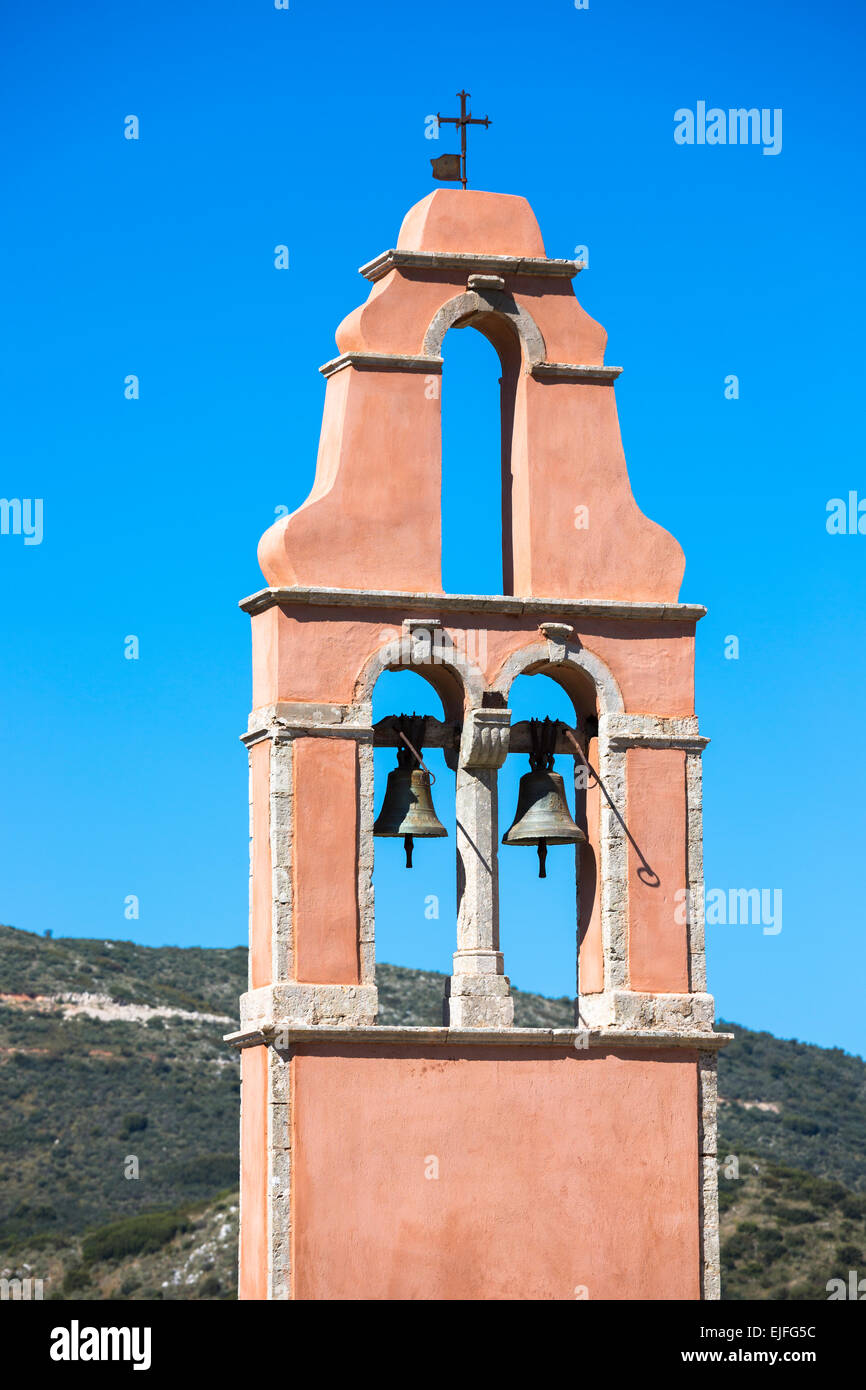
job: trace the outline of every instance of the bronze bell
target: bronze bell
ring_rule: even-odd
[[[530,772],[521,777],[517,809],[513,823],[503,836],[502,843],[508,845],[537,845],[540,878],[546,877],[546,857],[548,845],[577,844],[586,842],[586,836],[573,820],[568,805],[562,776],[553,770],[554,754],[559,722],[547,719],[530,721],[532,748],[530,755]]]
[[[438,819],[433,804],[431,790],[432,776],[424,765],[417,750],[423,743],[425,718],[401,716],[394,722],[398,735],[403,741],[397,752],[398,766],[389,773],[381,810],[373,826],[373,835],[379,837],[403,837],[406,856],[406,867],[411,868],[414,837],[433,838],[447,836],[448,832]]]

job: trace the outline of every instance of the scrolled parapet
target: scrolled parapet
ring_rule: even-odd
[[[509,751],[511,711],[507,709],[473,709],[467,713],[461,736],[460,759],[461,765],[468,768],[496,769],[502,767]]]

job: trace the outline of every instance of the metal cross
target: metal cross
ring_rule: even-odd
[[[457,95],[461,103],[461,113],[459,117],[443,117],[437,113],[437,120],[440,125],[450,123],[459,128],[461,140],[461,182],[465,191],[467,185],[467,148],[466,127],[471,124],[476,124],[488,127],[491,123],[488,117],[481,119],[472,118],[471,113],[467,114],[466,103],[471,94],[465,91],[460,91]]]

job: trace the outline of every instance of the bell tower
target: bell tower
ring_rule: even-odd
[[[242,1065],[240,1297],[250,1299],[693,1299],[719,1297],[715,1061],[721,1043],[705,978],[702,881],[701,750],[693,689],[694,635],[704,608],[678,601],[685,559],[676,540],[640,512],[630,489],[613,392],[620,368],[604,364],[605,331],[583,311],[572,289],[579,263],[548,257],[531,207],[521,196],[439,189],[407,212],[395,245],[361,268],[371,292],[337,329],[338,355],[321,368],[327,384],[315,480],[306,502],[263,535],[258,553],[267,586],[241,603],[253,622],[253,708],[245,736],[250,766],[250,975],[236,1035]],[[442,834],[422,761],[428,748],[441,747],[456,784],[457,904],[435,924],[455,942],[440,1027],[378,1026],[372,860],[378,835],[403,836],[408,854],[426,834]],[[467,326],[486,335],[501,359],[503,595],[445,594],[441,582],[441,372],[447,331]],[[556,1029],[517,1027],[498,923],[498,854],[505,843],[575,857],[575,1025]],[[381,673],[411,667],[440,695],[444,719],[372,718],[372,691]],[[512,723],[508,691],[525,672],[557,681],[574,706],[573,724]],[[532,756],[513,824],[498,814],[497,775],[509,755]],[[386,787],[374,785],[374,747],[393,747],[399,762]]]

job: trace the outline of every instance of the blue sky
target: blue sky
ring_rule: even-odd
[[[853,4],[771,0],[706,7],[594,0],[581,12],[569,1],[363,5],[292,0],[288,12],[261,3],[10,4],[5,8],[7,171],[3,497],[44,499],[43,543],[0,535],[4,600],[2,919],[28,930],[178,944],[236,944],[246,940],[246,766],[238,735],[249,707],[249,632],[236,600],[261,586],[255,544],[279,507],[300,505],[312,483],[324,384],[316,368],[333,355],[335,326],[367,293],[356,267],[393,244],[405,210],[431,190],[428,159],[454,146],[424,139],[425,119],[465,85],[492,128],[470,133],[470,184],[530,198],[552,256],[590,248],[578,297],[609,332],[608,360],[626,368],[616,388],[633,489],[642,509],[677,535],[689,560],[681,597],[710,608],[698,631],[697,708],[711,745],[704,759],[707,887],[783,889],[783,931],[766,936],[759,925],[709,928],[710,980],[722,1017],[864,1054],[863,828],[864,535],[828,535],[827,501],[866,491],[862,422],[863,10]],[[498,589],[496,359],[476,333],[448,338],[444,384],[445,582],[449,589]],[[557,995],[572,991],[573,943],[563,856],[540,885],[524,854],[503,852],[503,940],[513,983]],[[381,958],[447,971],[453,944],[453,838],[419,852],[412,876],[381,854],[377,874]],[[674,111],[697,105],[782,109],[783,149],[674,144]],[[515,691],[516,716],[564,713],[552,684]],[[376,713],[424,702],[383,683]],[[520,768],[509,769],[502,786],[502,823],[510,823]],[[290,247],[290,270],[274,270],[274,246]],[[124,400],[124,377],[140,376],[140,400]],[[140,117],[140,140],[123,139],[126,115]],[[140,660],[123,659],[126,635],[140,638]],[[127,894],[140,897],[140,919],[123,918]],[[440,919],[424,917],[428,895],[441,897]],[[724,397],[727,375],[739,376],[739,400]],[[727,636],[739,637],[739,660],[724,659]],[[449,777],[442,768],[437,805],[445,812]],[[464,515],[485,519],[467,535]]]

